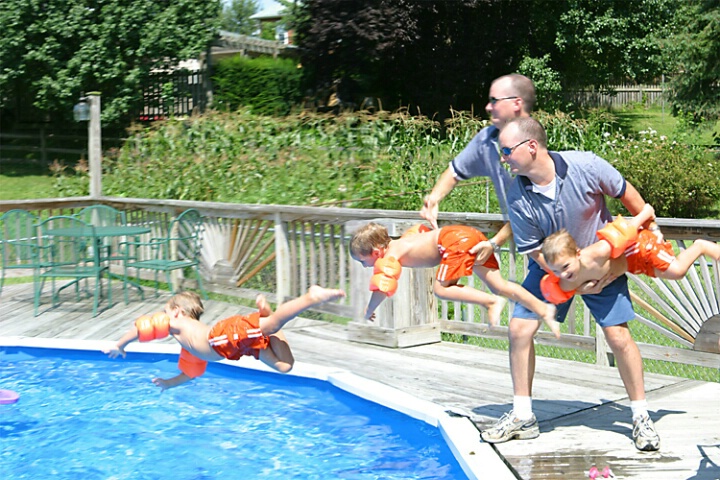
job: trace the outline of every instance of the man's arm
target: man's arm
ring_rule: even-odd
[[[452,169],[449,166],[442,174],[429,194],[425,197],[423,206],[420,212],[420,216],[429,222],[435,230],[438,228],[437,219],[439,211],[439,204],[455,187],[460,182],[455,177]]]
[[[625,192],[620,199],[627,210],[634,216],[638,216],[642,214],[646,204],[641,195],[631,183],[626,181],[626,187]],[[597,281],[596,285],[588,284],[578,289],[578,294],[595,294],[599,293],[608,285],[619,277],[611,270],[607,275]],[[653,212],[653,217],[643,222],[644,227],[648,227],[654,217],[654,209]]]
[[[646,204],[640,193],[637,190],[630,182],[626,182],[626,187],[625,192],[620,199],[623,204],[630,213],[631,215],[636,216],[641,213]],[[647,227],[651,221],[649,219],[644,226]]]
[[[475,264],[483,265],[496,249],[502,247],[512,235],[511,223],[506,222],[492,239],[480,242],[471,248],[468,252],[472,255],[477,254]]]

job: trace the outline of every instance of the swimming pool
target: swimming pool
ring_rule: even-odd
[[[58,478],[109,479],[165,478],[180,479],[229,478],[431,478],[435,479],[476,478],[473,452],[463,453],[463,442],[477,437],[477,431],[466,431],[437,407],[390,392],[381,391],[386,388],[342,371],[313,368],[297,363],[295,375],[281,375],[225,364],[210,364],[206,375],[192,384],[161,393],[150,381],[150,377],[176,375],[176,345],[135,345],[140,350],[159,350],[130,354],[125,361],[109,360],[100,352],[102,342],[78,342],[71,348],[58,349],[58,341],[25,341],[0,343],[0,388],[15,390],[22,396],[17,404],[0,406],[0,437],[4,438],[0,466],[4,478]],[[361,390],[374,393],[370,396],[389,396],[386,402],[369,401],[354,394]],[[399,411],[388,408],[395,401]]]

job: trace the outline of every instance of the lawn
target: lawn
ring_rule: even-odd
[[[16,200],[46,198],[53,196],[53,179],[48,166],[35,161],[4,161],[0,163],[0,200]]]
[[[649,108],[640,107],[628,108],[611,112],[617,116],[619,125],[625,132],[634,133],[652,128],[660,135],[664,135],[670,138],[677,136],[684,130],[684,124],[675,117],[670,114],[668,107],[664,110],[659,106]],[[699,129],[685,132],[693,138],[694,143],[711,146],[717,143],[716,138],[720,138],[720,120],[713,125],[706,125]]]

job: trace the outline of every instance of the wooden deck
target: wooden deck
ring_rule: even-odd
[[[708,383],[646,373],[646,389],[652,415],[663,442],[659,452],[638,452],[632,445],[629,403],[616,369],[538,357],[534,389],[534,410],[540,422],[541,436],[536,440],[510,442],[496,446],[496,451],[512,468],[519,479],[587,479],[587,471],[594,463],[600,470],[609,465],[616,478],[720,480],[720,383]],[[285,329],[297,361],[341,368],[362,376],[387,384],[417,397],[465,414],[481,429],[510,409],[512,389],[506,352],[449,343],[441,343],[402,349],[390,349],[346,341],[345,327],[299,318]],[[132,303],[125,306],[118,283],[113,290],[114,306],[108,309],[102,303],[100,316],[91,318],[91,301],[75,303],[70,292],[58,307],[52,308],[47,297],[43,299],[41,316],[33,317],[32,284],[5,286],[0,297],[0,337],[15,336],[100,340],[116,340],[139,314],[159,310],[168,296],[154,297],[152,291],[146,292],[147,300],[142,304],[136,294],[131,297]],[[207,301],[204,319],[208,323],[249,309],[217,301]]]

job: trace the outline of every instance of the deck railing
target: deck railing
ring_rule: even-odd
[[[358,224],[372,220],[384,222],[396,236],[420,219],[416,211],[403,211],[268,205],[254,205],[167,200],[132,199],[103,197],[98,200],[83,198],[0,201],[0,212],[20,207],[42,216],[72,213],[89,204],[104,203],[126,211],[129,222],[160,229],[186,208],[196,208],[206,217],[201,270],[208,291],[251,299],[260,291],[276,302],[297,296],[313,284],[346,289],[348,297],[339,302],[323,305],[317,310],[350,319],[349,336],[358,341],[398,347],[439,341],[443,332],[463,338],[476,337],[490,342],[506,340],[510,308],[506,308],[504,320],[499,327],[489,327],[484,310],[478,307],[436,300],[432,293],[432,269],[405,271],[397,294],[382,305],[374,323],[362,320],[363,309],[369,297],[368,284],[370,272],[351,259],[347,249],[350,234]],[[644,358],[714,368],[720,367],[718,336],[720,321],[720,270],[718,263],[702,258],[684,280],[675,282],[631,276],[630,281],[638,322],[630,322]],[[543,348],[572,350],[578,358],[606,364],[613,361],[603,337],[581,302],[574,302],[561,340],[541,330],[535,340]],[[720,241],[720,220],[658,219],[662,232],[680,248],[697,238]],[[466,224],[493,234],[503,225],[502,217],[496,214],[442,213],[439,220],[443,224]],[[511,241],[501,253],[502,274],[508,279],[520,281],[525,276],[526,258],[517,254]],[[485,288],[478,279],[469,279],[477,288]],[[191,286],[190,280],[177,279]]]

